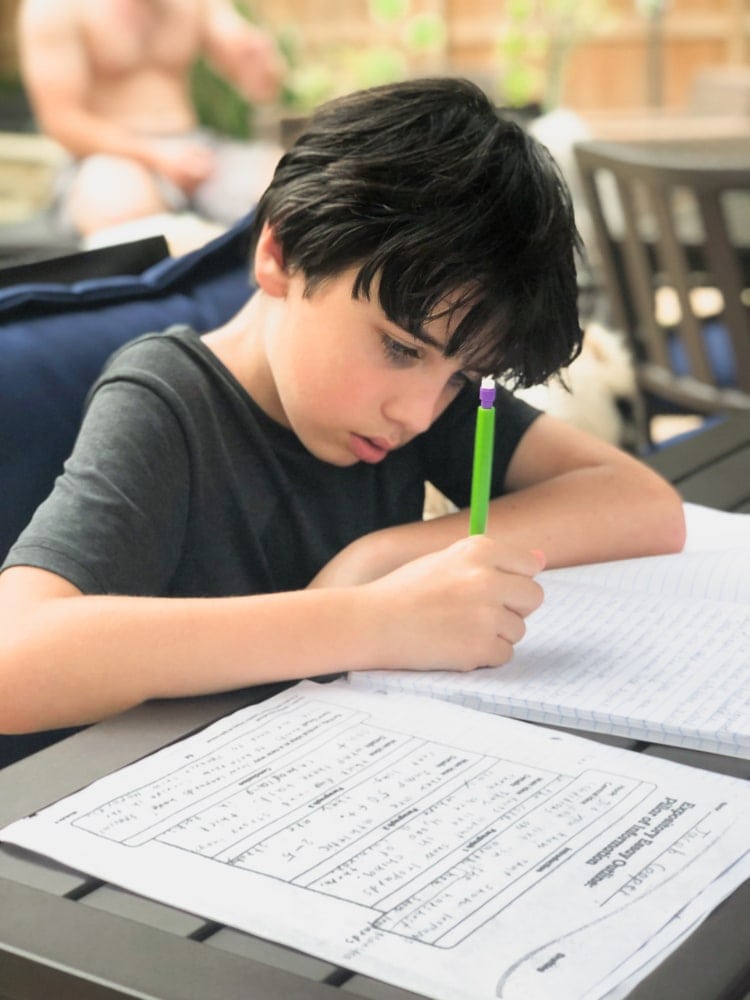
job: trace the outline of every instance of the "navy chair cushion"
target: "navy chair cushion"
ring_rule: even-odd
[[[143,333],[162,330],[175,323],[187,323],[201,333],[227,321],[250,296],[248,251],[251,216],[246,216],[227,231],[205,245],[181,257],[162,259],[139,274],[94,277],[69,284],[26,283],[0,289],[0,562],[51,487],[74,443],[87,392],[109,356],[123,344]]]
[[[737,379],[735,359],[727,327],[718,319],[709,319],[704,322],[702,330],[709,362],[718,386],[722,388],[736,387]],[[676,335],[669,340],[669,351],[672,370],[676,375],[689,375],[690,369],[683,343]]]

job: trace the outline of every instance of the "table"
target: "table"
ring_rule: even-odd
[[[417,1000],[414,995],[292,950],[133,895],[19,849],[0,844],[0,1000],[101,1000],[126,997],[196,1000]],[[148,703],[81,732],[0,772],[0,826],[27,814],[109,772],[190,733],[237,708],[277,693],[282,684],[208,697]],[[630,994],[631,1000],[745,1000],[750,997],[750,881],[720,905],[704,923]],[[723,422],[654,454],[648,461],[677,485],[684,499],[709,506],[750,513],[750,414],[736,414]],[[639,752],[749,779],[750,761],[618,739],[606,740]]]
[[[727,418],[711,421],[704,431],[686,437],[653,453],[646,461],[677,487],[684,500],[694,503],[727,511],[750,513],[750,412],[738,411]]]

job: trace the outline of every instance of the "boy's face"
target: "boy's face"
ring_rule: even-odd
[[[291,428],[309,451],[322,460],[338,466],[377,462],[427,429],[455,397],[465,382],[458,361],[441,355],[450,330],[446,318],[430,322],[424,331],[425,341],[419,340],[387,319],[374,292],[370,301],[352,299],[353,269],[323,283],[307,298],[303,296],[304,276],[295,274],[285,279],[285,295],[275,296],[264,338],[267,367],[262,388],[256,397],[273,418]]]

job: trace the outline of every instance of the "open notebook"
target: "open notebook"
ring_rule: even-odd
[[[350,683],[382,690],[393,689],[444,699],[474,708],[536,722],[750,758],[750,517],[694,510],[693,525],[701,527],[700,539],[678,555],[653,557],[543,572],[539,578],[545,589],[545,604],[529,618],[527,636],[518,644],[510,665],[467,672],[368,671],[349,675]],[[713,536],[719,548],[709,548]]]

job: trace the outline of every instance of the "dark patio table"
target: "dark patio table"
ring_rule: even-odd
[[[0,1000],[100,1000],[125,997],[176,1000],[342,1000],[358,997],[374,1000],[408,1000],[415,995],[264,940],[136,896],[22,850],[0,844]],[[262,687],[218,696],[148,703],[92,727],[0,771],[0,826],[30,813],[109,772],[186,735],[245,704],[261,700],[281,688]],[[750,880],[719,906],[693,934],[629,994],[632,1000],[747,1000],[750,996]],[[738,415],[657,453],[648,461],[678,486],[685,500],[725,510],[750,512],[750,413]],[[627,749],[746,779],[750,778],[750,761],[619,739],[607,740]]]

